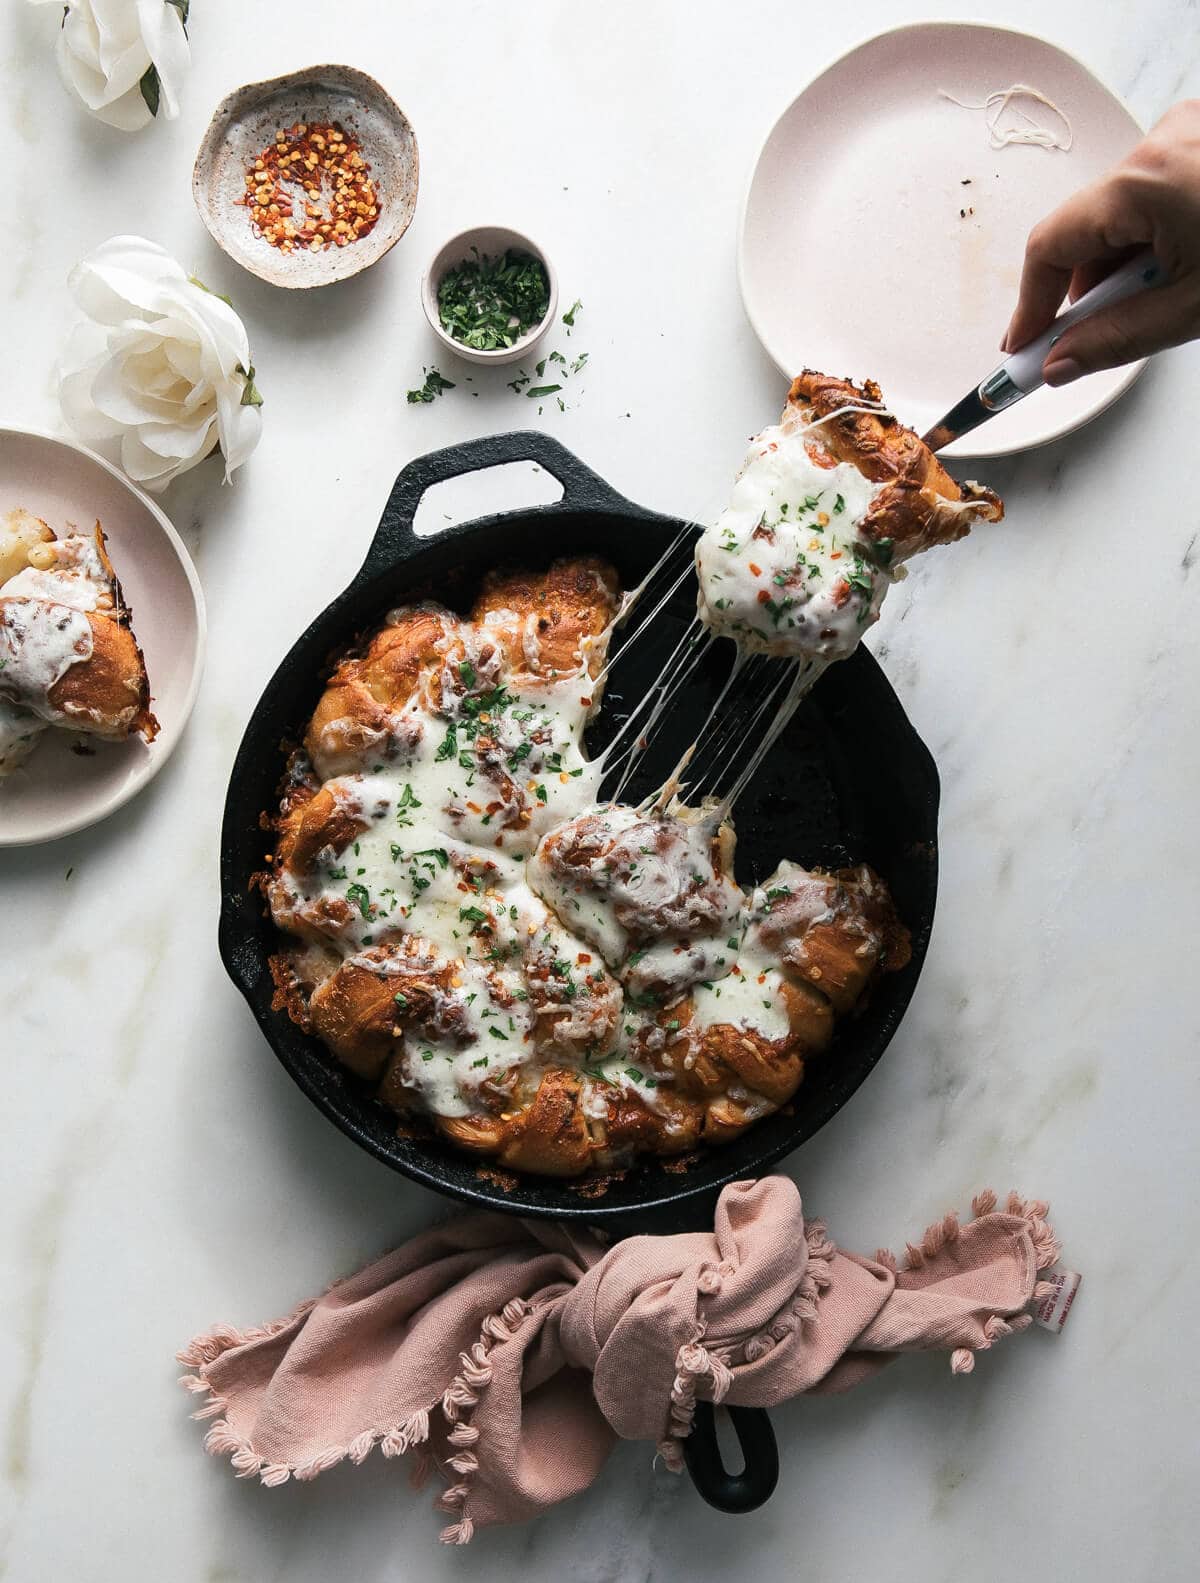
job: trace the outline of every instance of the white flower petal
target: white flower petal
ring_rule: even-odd
[[[181,411],[179,402],[163,399],[151,390],[143,377],[132,383],[130,376],[134,371],[130,359],[109,358],[97,370],[91,386],[91,398],[98,411],[105,417],[124,428],[150,423],[175,422]]]
[[[172,310],[189,284],[185,273],[175,260],[160,246],[137,236],[117,236],[103,243],[76,266],[68,279],[69,288],[87,316],[102,323],[117,324],[136,315],[159,316]]]
[[[231,481],[232,473],[247,460],[261,439],[262,416],[261,407],[240,404],[240,392],[232,403],[226,392],[218,392],[218,416],[221,446],[225,461],[225,481]]]
[[[158,71],[161,95],[160,109],[165,119],[175,119],[179,113],[178,87],[190,64],[190,50],[181,14],[177,7],[159,0],[136,0],[141,33],[150,57]]]

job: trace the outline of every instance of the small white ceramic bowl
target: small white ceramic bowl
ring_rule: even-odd
[[[248,271],[276,286],[296,289],[319,287],[354,276],[381,259],[406,232],[416,208],[420,164],[415,135],[405,113],[376,81],[355,67],[322,65],[237,89],[219,104],[200,147],[193,170],[193,196],[201,217],[217,245]],[[243,207],[245,172],[279,129],[296,122],[337,121],[358,139],[379,193],[381,217],[373,230],[353,244],[314,253],[303,247],[287,255],[253,231],[247,210]]]
[[[511,363],[529,355],[554,321],[558,304],[558,281],[554,267],[544,251],[525,235],[509,228],[496,226],[479,226],[460,232],[444,244],[435,255],[421,280],[421,300],[426,317],[436,336],[452,354],[470,363],[498,365]],[[479,350],[467,346],[450,335],[440,324],[437,296],[439,285],[448,271],[473,257],[472,248],[481,254],[493,257],[510,249],[528,254],[543,264],[549,289],[549,303],[543,319],[510,347],[491,350]]]

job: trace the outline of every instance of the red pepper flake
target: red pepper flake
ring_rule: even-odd
[[[577,956],[577,965],[583,965],[591,962],[592,958],[590,954],[581,952]]]
[[[382,204],[358,140],[338,123],[296,123],[277,132],[274,139],[255,159],[245,175],[245,195],[236,202],[247,208],[254,233],[287,254],[298,248],[316,252],[347,245],[367,236],[377,223]]]
[[[579,699],[582,707],[591,707],[593,699],[589,696],[584,696]]]
[[[753,576],[757,577],[762,575],[762,569],[755,563],[751,562],[747,564],[749,570]]]
[[[756,597],[759,604],[765,604],[769,602],[771,597],[769,589],[760,589]]]

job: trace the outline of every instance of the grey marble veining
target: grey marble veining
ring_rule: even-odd
[[[472,434],[541,423],[634,500],[700,518],[720,503],[748,435],[778,410],[780,384],[742,317],[734,276],[734,219],[756,147],[772,118],[820,63],[898,14],[877,0],[845,16],[766,4],[530,4],[279,6],[196,0],[182,119],[128,137],[88,121],[63,94],[49,56],[52,11],[13,2],[0,13],[0,125],[9,162],[0,419],[56,428],[51,366],[70,314],[64,276],[88,248],[122,229],[147,233],[234,300],[247,322],[266,407],[263,445],[229,490],[211,463],[174,488],[165,504],[195,555],[210,607],[210,661],[192,725],[173,762],[138,801],[92,832],[0,860],[0,1034],[4,1079],[0,1266],[0,1577],[19,1583],[68,1577],[104,1583],[309,1583],[466,1578],[648,1583],[677,1578],[983,1583],[1040,1568],[1099,1583],[1191,1578],[1199,1403],[1187,1349],[1200,1299],[1195,1148],[1200,1089],[1194,953],[1199,934],[1200,450],[1194,439],[1200,353],[1184,349],[1159,360],[1121,403],[1072,439],[977,470],[1006,496],[1008,520],[916,565],[870,640],[942,774],[941,885],[934,939],[915,1001],[888,1055],[857,1097],[787,1168],[846,1247],[896,1246],[985,1184],[1044,1196],[1084,1286],[1066,1334],[1008,1341],[955,1380],[942,1359],[912,1359],[848,1398],[797,1403],[777,1415],[784,1475],[775,1501],[749,1520],[719,1517],[632,1445],[619,1449],[593,1491],[534,1526],[482,1534],[465,1553],[437,1548],[438,1518],[383,1459],[269,1492],[204,1457],[171,1361],[176,1346],[214,1320],[263,1321],[446,1211],[441,1201],[392,1177],[328,1126],[279,1069],[222,972],[215,950],[217,825],[230,763],[257,692],[298,630],[353,573],[396,471],[414,455]],[[213,104],[241,81],[339,58],[373,68],[411,115],[422,147],[422,196],[411,232],[380,268],[317,299],[271,291],[216,253],[191,209],[190,161]],[[487,210],[548,239],[568,296],[585,300],[572,348],[592,354],[579,405],[542,417],[504,388],[417,408],[404,399],[435,351],[416,304],[420,268],[442,238]],[[1182,0],[1108,6],[1004,0],[976,11],[1072,46],[1148,120],[1200,84],[1200,11]]]

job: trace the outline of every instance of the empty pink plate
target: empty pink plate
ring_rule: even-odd
[[[148,745],[139,736],[117,744],[90,740],[59,729],[48,730],[25,765],[0,782],[0,848],[35,844],[77,831],[112,813],[136,795],[163,766],[180,739],[196,698],[202,669],[205,634],[204,602],[197,576],[186,549],[167,517],[151,500],[101,457],[75,444],[32,431],[0,427],[0,512],[21,506],[42,518],[60,535],[72,526],[89,533],[99,518],[146,662],[160,734]]]
[[[836,61],[802,92],[775,124],[759,156],[743,211],[738,272],[747,316],[770,356],[788,377],[807,366],[841,376],[876,378],[898,418],[923,433],[1001,361],[998,344],[1015,302],[1026,236],[1037,221],[1125,154],[1142,133],[1129,109],[1074,57],[1042,39],[989,25],[950,22],[910,25],[876,36]],[[1128,388],[1144,364],[1092,375],[1063,390],[1042,389],[945,450],[946,456],[993,456],[1046,443],[1088,422]],[[984,111],[960,108],[938,90],[973,104],[1018,82],[1035,88],[1067,114],[1074,138],[1069,151],[1017,144],[993,149]],[[1010,107],[1003,124],[1021,124]],[[1045,111],[1040,124],[1059,124]]]

